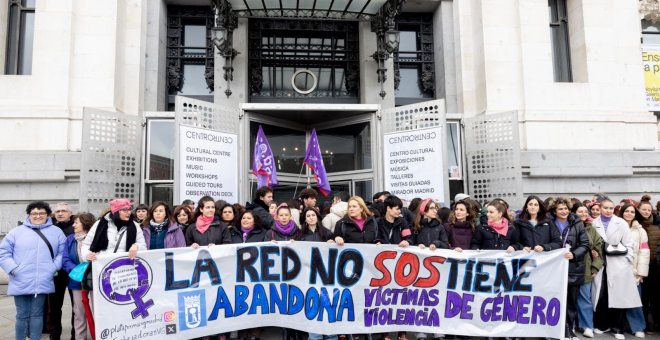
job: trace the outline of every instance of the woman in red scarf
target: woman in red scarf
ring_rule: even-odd
[[[519,232],[510,221],[507,212],[506,206],[498,200],[493,200],[487,206],[487,225],[479,225],[475,231],[472,241],[471,248],[483,250],[505,250],[510,253],[516,250],[521,250],[522,246],[519,241]]]
[[[195,248],[202,246],[207,246],[231,243],[231,237],[226,226],[215,213],[215,202],[213,197],[205,196],[200,199],[196,208],[192,223],[188,228],[186,232],[186,244]]]

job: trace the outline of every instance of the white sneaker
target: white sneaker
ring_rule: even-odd
[[[593,338],[594,336],[594,330],[593,330],[589,328],[585,328],[583,334],[584,336],[589,338]]]
[[[599,328],[594,328],[594,330],[593,330],[595,334],[603,334],[609,331],[611,330],[608,328],[603,330],[597,329]]]
[[[614,337],[619,340],[624,340],[625,338],[624,334],[620,333],[616,333],[615,332]]]
[[[638,338],[645,338],[645,333],[643,331],[639,331],[634,333],[634,336]]]

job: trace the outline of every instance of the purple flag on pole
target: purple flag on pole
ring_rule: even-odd
[[[272,150],[264,133],[260,125],[259,128],[253,152],[254,153],[252,169],[253,173],[257,177],[258,187],[267,186],[271,187],[278,184],[275,162]]]
[[[319,144],[315,129],[313,129],[309,143],[306,152],[304,163],[313,171],[315,180],[317,181],[317,185],[322,194],[327,197],[331,190],[327,177]]]

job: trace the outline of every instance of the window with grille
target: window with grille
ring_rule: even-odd
[[[400,33],[400,40],[399,49],[393,54],[394,60],[394,71],[395,101],[397,106],[410,104],[435,99],[435,78],[433,44],[433,15],[426,13],[403,13],[398,17],[397,29]]]
[[[358,22],[345,21],[249,19],[249,85],[251,102],[274,102],[278,101],[299,102],[336,102],[359,103],[359,67]]]

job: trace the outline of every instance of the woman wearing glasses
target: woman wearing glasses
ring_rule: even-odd
[[[55,292],[53,277],[62,266],[62,258],[64,251],[66,239],[61,229],[54,226],[49,216],[52,212],[50,207],[47,203],[39,201],[30,203],[25,211],[28,215],[23,225],[13,228],[4,238],[0,244],[0,265],[8,275],[9,282],[7,295],[14,296],[16,310],[15,339],[25,340],[28,332],[31,340],[40,339],[43,323],[44,302],[47,294]]]

